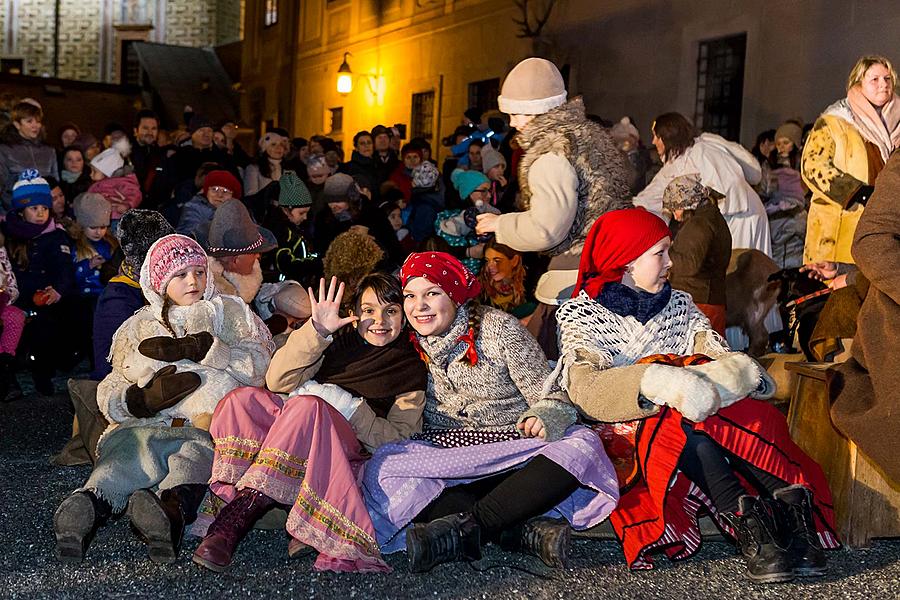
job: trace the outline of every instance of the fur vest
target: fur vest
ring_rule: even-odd
[[[615,146],[609,133],[599,125],[586,119],[583,101],[580,97],[535,118],[518,136],[518,140],[525,153],[519,164],[520,202],[524,210],[529,210],[532,193],[529,187],[528,177],[531,166],[541,155],[548,153],[555,153],[565,158],[573,165],[578,177],[578,205],[575,217],[569,232],[563,241],[545,252],[553,256],[561,254],[571,247],[582,245],[594,221],[607,211],[625,208],[631,206],[629,186],[632,174],[626,158]]]

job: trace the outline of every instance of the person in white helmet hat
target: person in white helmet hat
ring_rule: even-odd
[[[582,99],[578,97],[568,100],[564,81],[557,67],[550,61],[540,58],[529,58],[520,62],[506,77],[498,101],[500,110],[510,115],[510,123],[518,132],[516,140],[526,152],[518,165],[521,202],[526,211],[499,215],[483,214],[478,217],[477,234],[494,233],[498,242],[519,251],[543,252],[552,256],[549,269],[538,283],[536,295],[541,304],[529,324],[529,330],[535,335],[550,359],[557,359],[555,312],[558,303],[569,298],[576,280],[579,259],[586,235],[595,220],[606,211],[629,207],[630,168],[605,129],[587,119]]]

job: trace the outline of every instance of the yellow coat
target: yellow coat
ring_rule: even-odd
[[[869,180],[869,163],[864,139],[849,119],[853,119],[843,100],[831,107],[819,117],[810,133],[802,154],[801,171],[803,180],[812,192],[804,251],[804,262],[832,261],[848,263],[854,262],[850,251],[855,231],[864,207],[857,202],[846,211],[841,207],[864,185],[873,185]]]

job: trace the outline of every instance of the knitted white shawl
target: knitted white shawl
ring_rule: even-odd
[[[685,355],[697,352],[714,357],[730,351],[726,341],[713,330],[707,317],[696,307],[689,294],[673,289],[671,298],[664,308],[644,325],[632,316],[620,316],[592,299],[583,291],[576,297],[563,303],[557,313],[560,359],[548,382],[557,383],[568,392],[568,369],[574,364],[577,350],[586,351],[596,359],[596,368],[601,369],[632,365],[645,356],[662,353]],[[695,347],[697,333],[708,332],[703,338],[701,347]]]

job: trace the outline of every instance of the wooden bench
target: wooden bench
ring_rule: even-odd
[[[788,423],[793,440],[823,467],[833,495],[837,532],[843,542],[852,548],[867,547],[872,538],[900,536],[900,484],[887,479],[874,463],[851,441],[834,428],[830,416],[830,406],[826,386],[826,371],[833,363],[817,363],[799,362],[785,364],[784,368],[797,374],[788,415]]]

